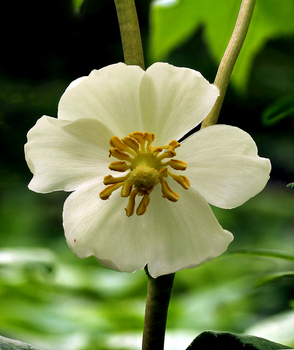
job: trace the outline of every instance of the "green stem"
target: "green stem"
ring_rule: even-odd
[[[115,0],[116,11],[117,13],[119,24],[122,42],[125,63],[128,65],[137,65],[144,69],[145,69],[144,59],[141,38],[139,26],[136,9],[135,5],[134,0]]]
[[[235,27],[230,40],[219,67],[214,83],[220,91],[220,95],[217,100],[213,108],[209,114],[204,120],[202,124],[202,128],[206,127],[210,125],[216,124],[223,102],[227,88],[230,78],[232,72],[236,61],[239,54],[247,33],[252,16],[255,4],[255,0],[243,0],[241,6]]]
[[[172,288],[175,274],[172,274],[161,276],[155,279],[150,276],[146,267],[146,273],[148,277],[148,283],[147,300],[146,305],[144,326],[142,350],[164,350],[164,344],[166,324],[168,309]]]

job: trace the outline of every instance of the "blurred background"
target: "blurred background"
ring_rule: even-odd
[[[86,0],[81,6],[81,1],[55,0],[48,2],[15,0],[2,3],[0,74],[0,335],[20,340],[47,350],[139,349],[142,335],[147,280],[143,271],[132,274],[118,273],[101,267],[93,257],[79,261],[66,245],[62,227],[62,207],[67,194],[57,193],[43,195],[30,192],[27,187],[32,175],[25,164],[23,148],[28,131],[42,115],[57,116],[58,100],[70,82],[78,77],[89,74],[91,70],[124,60],[114,2],[107,0]],[[294,347],[294,190],[286,186],[294,180],[294,26],[290,18],[294,11],[293,3],[285,1],[282,14],[279,4],[272,0],[267,2],[266,14],[263,0],[259,0],[244,52],[236,69],[224,103],[219,122],[240,127],[251,134],[257,143],[260,155],[271,159],[273,168],[270,181],[263,192],[240,207],[233,210],[213,209],[222,226],[232,232],[235,238],[227,253],[217,259],[198,268],[177,273],[169,312],[166,350],[185,349],[197,334],[205,330],[216,330],[258,335]],[[213,82],[219,62],[228,41],[237,16],[240,1],[222,0],[194,1],[193,8],[199,6],[196,17],[190,14],[191,1],[163,1],[137,0],[136,2],[147,66],[158,60],[199,70],[209,81]]]

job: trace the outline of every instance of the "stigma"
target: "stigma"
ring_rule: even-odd
[[[122,176],[114,177],[110,175],[105,176],[103,182],[106,187],[101,191],[99,195],[102,200],[107,200],[114,191],[120,189],[120,193],[121,197],[128,197],[128,201],[125,210],[128,217],[132,216],[135,211],[135,204],[136,197],[142,197],[139,204],[136,209],[136,215],[143,215],[146,211],[150,201],[150,195],[156,185],[160,184],[163,197],[172,202],[177,202],[179,198],[178,194],[172,190],[166,180],[169,176],[187,190],[190,185],[188,178],[182,175],[175,174],[169,170],[171,169],[184,171],[187,167],[187,163],[172,158],[176,155],[175,149],[180,146],[179,142],[175,140],[171,141],[168,145],[157,147],[151,146],[156,136],[152,133],[146,132],[135,132],[121,139],[114,135],[110,140],[110,146],[112,147],[109,151],[109,157],[113,157],[118,160],[110,163],[109,169],[117,172],[127,173]]]

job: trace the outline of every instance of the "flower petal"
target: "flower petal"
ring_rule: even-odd
[[[102,201],[99,197],[99,193],[104,186],[101,184],[92,185],[72,193],[67,199],[64,205],[63,219],[66,238],[69,246],[78,257],[83,258],[94,255],[103,266],[120,271],[129,272],[133,272],[139,269],[143,269],[147,262],[149,247],[148,243],[142,232],[141,226],[142,218],[135,215],[131,217],[126,216],[124,208],[127,203],[127,199],[120,197],[120,191],[112,194],[110,199],[106,201]]]
[[[142,122],[144,126],[144,131],[154,132],[157,139],[158,145],[169,143],[173,139],[178,139],[183,136],[191,129],[199,124],[205,118],[212,108],[219,94],[218,89],[207,81],[200,73],[192,69],[175,67],[166,63],[156,63],[148,68],[142,79],[140,87],[140,100],[142,111]]]
[[[185,174],[189,179],[192,187],[199,191],[209,203],[222,208],[229,209],[239,206],[262,190],[268,181],[271,165],[269,160],[258,156],[256,144],[249,134],[236,127],[224,125],[214,125],[198,131],[183,142],[181,147],[177,149],[179,158],[188,164]]]
[[[116,136],[123,137],[135,131],[141,131],[139,100],[139,85],[144,72],[139,66],[128,66],[122,63],[118,63],[101,69],[92,71],[90,75],[72,83],[65,92],[61,98],[59,104],[58,119],[75,120],[81,118],[91,118],[99,120],[107,125],[111,125],[111,128]]]
[[[102,123],[97,120],[85,118],[73,121],[60,120],[52,117],[42,116],[28,134],[28,142],[25,146],[25,152],[26,160],[30,169],[34,176],[29,185],[29,189],[43,193],[59,190],[71,191],[92,181],[98,178],[102,180],[103,176],[107,175],[109,162],[108,152],[109,146],[109,140],[113,133]]]
[[[161,275],[172,273],[187,268],[193,268],[222,254],[227,248],[233,237],[231,233],[222,229],[215,217],[209,205],[202,196],[192,189],[185,190],[175,184],[172,184],[175,189],[180,195],[178,202],[173,203],[161,197],[160,189],[156,187],[151,195],[151,201],[144,218],[148,229],[146,233],[150,247],[150,255],[148,261],[148,270],[152,277],[156,278]]]

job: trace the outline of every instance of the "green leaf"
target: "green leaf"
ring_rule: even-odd
[[[249,326],[246,331],[247,334],[260,334],[264,338],[270,338],[275,340],[273,341],[283,344],[290,344],[293,348],[294,340],[294,335],[293,331],[294,327],[294,310],[286,310],[288,311],[283,311],[270,316],[265,314],[264,314],[262,318],[257,318],[258,321],[252,325]]]
[[[291,272],[281,272],[264,276],[255,281],[255,285],[258,287],[274,282],[280,279],[287,278],[293,278],[294,276],[294,271],[289,271]]]
[[[231,333],[223,332],[218,332],[209,331],[201,333],[198,337],[197,336],[194,340],[186,350],[211,349],[239,350],[270,350],[291,349],[284,345],[280,344],[261,338],[253,336],[245,335],[240,335]]]
[[[39,348],[37,348],[25,343],[15,340],[10,339],[0,336],[0,349],[3,350],[42,350]]]
[[[293,254],[289,253],[287,253],[275,250],[259,249],[255,249],[257,250],[242,250],[234,252],[233,254],[242,255],[261,256],[271,258],[276,258],[285,260],[294,261],[294,252]]]
[[[73,4],[74,10],[75,12],[79,12],[80,8],[81,8],[82,4],[84,1],[85,0],[73,0]]]
[[[294,188],[294,182],[292,183],[287,184],[287,187],[292,188]]]
[[[42,264],[47,265],[51,270],[51,266],[56,260],[54,253],[50,250],[45,248],[2,248],[0,251],[0,266],[5,265],[21,264],[22,265],[33,263],[34,264]]]
[[[294,116],[294,95],[290,95],[277,100],[272,104],[266,108],[262,114],[262,121],[264,125],[269,126],[276,124],[276,123],[285,118],[290,116]]]
[[[203,25],[205,29],[204,33],[206,41],[211,53],[217,64],[220,62],[233,30],[239,10],[240,2],[228,0],[179,0],[169,1],[155,0],[151,7],[151,32],[150,55],[152,60],[164,60],[170,52],[189,38],[199,27]],[[257,53],[268,40],[294,33],[294,23],[293,19],[294,7],[294,2],[291,0],[283,0],[283,7],[275,0],[258,0],[256,4],[251,24],[249,29],[248,34],[233,72],[232,79],[236,87],[245,91],[254,57]]]

